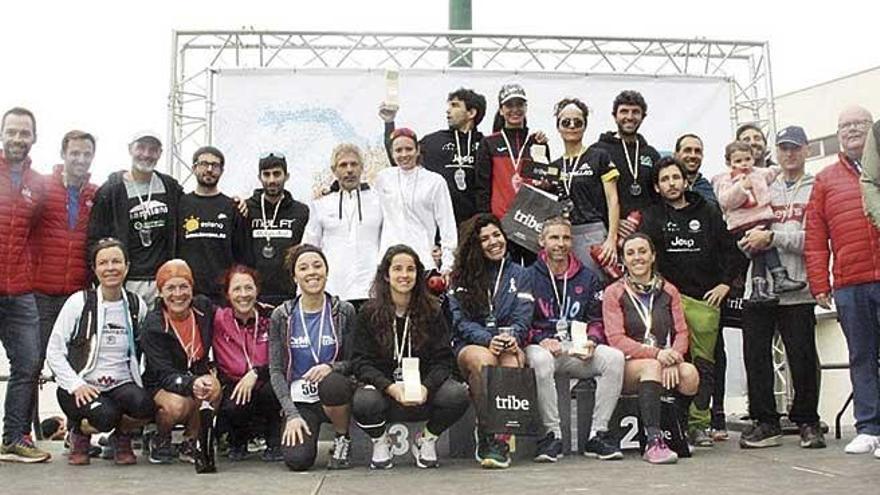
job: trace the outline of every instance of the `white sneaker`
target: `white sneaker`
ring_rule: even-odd
[[[859,434],[845,446],[845,452],[848,454],[867,454],[880,448],[880,437],[866,434]]]
[[[372,439],[373,448],[370,465],[370,469],[389,469],[393,467],[390,440],[386,432],[381,437]]]
[[[416,461],[417,466],[421,468],[434,468],[439,467],[436,450],[436,444],[438,437],[427,432],[427,430],[422,430],[411,445],[411,451]]]

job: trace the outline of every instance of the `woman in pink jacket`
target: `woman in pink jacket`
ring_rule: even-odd
[[[253,269],[239,264],[229,269],[225,277],[225,293],[230,306],[215,311],[213,326],[213,348],[218,368],[219,379],[223,385],[223,399],[220,410],[220,418],[229,428],[229,460],[240,461],[247,457],[250,428],[253,418],[258,418],[257,423],[265,428],[263,434],[266,441],[266,448],[261,457],[266,462],[283,460],[280,445],[280,405],[269,382],[268,361],[268,336],[271,308],[257,303],[258,292],[257,275]]]
[[[754,161],[750,145],[744,142],[735,141],[727,145],[725,152],[725,161],[730,170],[713,177],[713,186],[729,230],[738,241],[751,229],[767,229],[776,218],[771,206],[772,194],[769,186],[773,183],[780,171],[779,167],[763,168],[754,168]],[[787,292],[800,290],[807,286],[805,282],[790,279],[785,267],[781,263],[776,248],[772,247],[762,252],[750,253],[753,262],[752,273],[753,292],[750,299],[751,303],[765,303],[778,302],[775,292]],[[773,282],[772,287],[768,282],[766,277],[768,270]]]

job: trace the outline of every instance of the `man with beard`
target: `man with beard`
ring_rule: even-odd
[[[609,131],[600,135],[599,140],[588,148],[587,153],[596,148],[603,149],[610,155],[612,161],[620,172],[620,177],[617,183],[621,219],[623,224],[629,224],[625,220],[627,215],[634,210],[641,210],[656,202],[657,198],[651,179],[653,165],[660,159],[660,155],[645,139],[638,131],[647,113],[647,103],[639,92],[631,90],[623,90],[614,100],[612,113],[617,126],[617,131]],[[631,226],[625,225],[621,237],[624,237]]]
[[[50,454],[37,448],[30,437],[30,422],[37,380],[40,370],[39,321],[32,285],[29,243],[31,233],[43,196],[43,181],[30,167],[29,151],[36,140],[36,128],[34,114],[19,106],[6,111],[0,122],[3,149],[0,155],[0,340],[9,359],[10,377],[5,397],[2,440],[0,460],[29,463],[42,462],[51,458]]]
[[[180,184],[172,177],[154,170],[162,153],[162,145],[157,132],[142,131],[134,135],[129,145],[129,151],[132,161],[131,170],[113,173],[97,191],[89,220],[88,245],[93,247],[101,238],[112,237],[117,238],[124,244],[129,255],[130,268],[126,283],[126,289],[141,296],[148,305],[152,305],[157,293],[154,276],[159,266],[174,256],[176,245],[176,221],[179,202],[182,192]]]
[[[695,134],[688,133],[681,136],[676,140],[675,149],[675,158],[683,164],[687,173],[686,182],[687,190],[695,192],[699,194],[707,201],[717,206],[718,202],[713,190],[711,183],[699,172],[703,161],[703,143],[700,137]]]
[[[691,445],[712,447],[713,441],[708,431],[710,424],[709,404],[715,381],[715,347],[720,331],[720,306],[727,295],[741,265],[737,261],[736,247],[719,210],[700,195],[687,189],[686,180],[688,171],[682,163],[669,156],[654,164],[653,186],[663,201],[645,210],[641,230],[649,236],[657,249],[657,266],[660,274],[678,288],[682,296],[682,303],[691,333],[692,343],[689,354],[700,375],[699,388],[688,413],[688,438]]]
[[[222,304],[224,299],[221,279],[226,270],[235,263],[252,265],[250,247],[246,222],[232,199],[219,191],[218,183],[224,169],[225,157],[219,149],[211,146],[205,146],[196,150],[193,156],[193,173],[197,182],[196,190],[181,197],[177,218],[178,226],[177,233],[178,257],[187,262],[193,272],[196,292],[207,296],[216,304]]]
[[[456,223],[460,224],[477,213],[474,183],[476,179],[475,166],[476,153],[483,136],[476,128],[486,113],[486,98],[470,89],[460,88],[448,94],[446,116],[448,128],[423,136],[419,143],[421,152],[422,164],[426,169],[440,174],[446,180],[451,196]],[[386,147],[390,150],[390,137],[395,128],[394,121],[398,107],[383,103],[380,109],[380,116],[385,122]]]
[[[66,299],[76,291],[86,288],[90,275],[90,270],[86,261],[86,242],[89,218],[97,186],[89,182],[89,171],[95,152],[95,139],[90,133],[74,130],[65,134],[61,146],[61,156],[63,163],[55,166],[52,175],[46,178],[44,204],[31,240],[34,260],[33,280],[38,311],[40,316],[41,356],[45,355],[47,343],[55,321]]]
[[[259,161],[259,179],[263,188],[256,189],[247,201],[251,248],[254,265],[260,276],[259,301],[275,306],[292,297],[296,290],[291,281],[288,270],[284,269],[285,255],[290,247],[300,244],[310,215],[308,206],[294,199],[290,193],[284,189],[289,178],[286,159],[281,153],[273,152],[262,156]]]
[[[327,276],[327,292],[352,303],[358,308],[369,296],[369,290],[380,258],[379,249],[382,224],[382,212],[377,194],[366,184],[361,182],[363,170],[363,154],[355,144],[341,143],[334,149],[331,158],[331,170],[336,178],[327,194],[315,200],[310,206],[309,219],[303,238],[303,243],[320,247],[326,256],[329,269]]]
[[[830,309],[832,292],[842,330],[847,340],[854,405],[855,424],[857,435],[844,449],[849,454],[863,454],[872,452],[880,459],[880,378],[878,374],[878,346],[880,342],[880,257],[880,230],[870,222],[863,209],[859,180],[862,169],[861,163],[872,118],[866,109],[857,106],[845,109],[838,117],[838,137],[843,151],[837,162],[823,169],[816,177],[807,209],[805,247],[804,251],[810,290],[821,307]],[[829,281],[829,267],[833,252],[833,287]]]
[[[766,137],[760,127],[755,124],[744,124],[738,128],[735,135],[737,141],[743,141],[751,146],[755,167],[767,167],[777,165],[773,162],[767,147]]]

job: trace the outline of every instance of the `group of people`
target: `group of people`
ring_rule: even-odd
[[[584,145],[590,109],[578,97],[559,100],[554,113],[565,151],[552,161],[546,133],[528,130],[526,90],[514,82],[501,87],[491,135],[477,131],[487,110],[485,97],[465,88],[448,94],[447,128],[419,138],[412,129],[395,127],[397,105],[380,105],[390,163],[369,185],[363,181],[364,157],[357,145],[340,143],[331,154],[332,187],[307,205],[284,189],[290,175],[285,155],[276,151],[259,157],[260,188],[244,201],[218,191],[226,160],[217,147],[203,146],[192,157],[195,191],[185,194],[176,179],[155,170],[163,147],[156,133],[137,132],[129,144],[131,168],[112,174],[100,188],[88,181],[95,148],[93,135],[71,130],[61,141],[61,162],[48,177],[33,172],[28,154],[37,137],[35,115],[19,106],[3,114],[0,191],[0,337],[10,361],[0,460],[41,463],[51,457],[30,438],[34,394],[44,359],[56,378],[58,401],[68,420],[70,465],[89,464],[93,433],[109,431],[116,464],[136,463],[131,440],[153,422],[156,430],[146,436],[151,464],[192,460],[198,472],[214,472],[217,434],[227,435],[231,462],[246,459],[250,439],[264,439],[263,461],[282,461],[292,470],[308,470],[316,462],[320,426],[327,422],[334,431],[328,468],[350,468],[352,420],[372,440],[371,469],[387,469],[394,465],[388,423],[425,420],[411,451],[419,468],[438,467],[437,439],[474,404],[478,459],[485,469],[510,466],[510,434],[489,431],[484,367],[533,368],[541,428],[534,460],[554,463],[563,453],[556,378],[595,379],[595,404],[585,455],[605,460],[624,457],[610,421],[621,394],[636,395],[646,461],[661,464],[678,460],[661,431],[661,397],[672,396],[690,445],[703,448],[728,438],[723,407],[725,358],[720,308],[738,279],[744,279],[743,339],[752,426],[739,437],[743,449],[780,445],[781,431],[773,394],[771,340],[777,331],[784,341],[796,395],[788,417],[799,426],[801,448],[826,447],[819,421],[815,306],[831,307],[832,293],[849,348],[857,433],[845,451],[880,455],[880,404],[877,351],[880,334],[880,232],[863,210],[860,181],[878,181],[861,162],[873,119],[862,107],[847,108],[839,117],[840,160],[813,178],[804,169],[809,146],[803,128],[789,125],[775,136],[777,164],[772,162],[761,127],[744,124],[723,153],[729,169],[709,180],[700,174],[704,149],[699,135],[688,133],[676,140],[674,156],[662,157],[639,132],[648,108],[637,91],[621,91],[611,106],[617,128]],[[502,223],[524,187],[540,189],[561,204],[561,213],[542,220],[537,253],[509,238]],[[185,426],[183,443],[171,445],[174,425]]]

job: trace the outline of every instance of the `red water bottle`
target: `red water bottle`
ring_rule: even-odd
[[[617,243],[618,249],[622,249],[624,240],[630,235],[637,232],[642,220],[642,215],[639,210],[632,210],[627,216],[627,217],[620,222],[618,230],[618,236]]]
[[[606,264],[601,261],[602,245],[598,244],[595,244],[590,247],[590,256],[597,265],[600,266],[607,276],[612,280],[616,280],[622,276],[622,272],[617,264],[612,264],[610,263]]]

